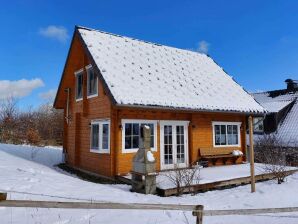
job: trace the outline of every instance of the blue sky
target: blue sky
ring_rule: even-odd
[[[181,48],[205,51],[245,88],[249,91],[254,91],[284,88],[284,79],[289,78],[298,79],[298,1],[265,1],[242,0],[192,1],[153,1],[115,1],[111,0],[91,1],[2,1],[0,9],[0,22],[1,26],[0,45],[0,97],[10,94],[16,94],[19,98],[19,103],[23,109],[30,105],[37,106],[42,103],[55,93],[59,83],[74,28],[76,24],[150,41]]]

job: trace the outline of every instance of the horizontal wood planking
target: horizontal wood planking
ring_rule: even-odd
[[[90,64],[90,60],[85,53],[83,48],[77,37],[75,36],[74,41],[70,50],[69,59],[66,63],[65,72],[60,88],[60,91],[70,87],[70,96],[69,109],[71,118],[71,122],[67,125],[65,121],[64,128],[65,126],[64,135],[64,149],[66,149],[67,155],[67,162],[69,165],[107,176],[113,176],[111,165],[113,166],[110,154],[102,154],[90,152],[90,122],[94,119],[106,119],[111,117],[111,103],[109,98],[104,91],[103,85],[99,80],[98,85],[98,96],[93,98],[87,98],[87,77],[86,70],[84,70],[83,85],[83,100],[77,102],[75,99],[75,77],[74,73],[79,70]],[[57,101],[57,107],[66,107],[66,93],[60,92]]]
[[[212,121],[242,122],[241,135],[241,143],[242,143],[240,147],[223,147],[226,149],[236,149],[240,150],[245,154],[245,133],[245,127],[246,117],[245,115],[212,113],[184,113],[156,110],[126,109],[119,110],[118,122],[118,126],[120,127],[122,119],[129,119],[152,120],[185,120],[190,121],[189,128],[189,151],[190,163],[196,162],[199,157],[198,151],[200,147],[213,147],[213,138]],[[117,148],[118,158],[117,162],[119,163],[116,175],[123,175],[127,173],[131,170],[132,166],[132,160],[135,153],[122,153],[122,131],[119,127],[117,133],[118,136],[116,146]],[[154,153],[157,160],[157,170],[160,170],[160,126],[161,125],[157,124],[157,147],[158,151]],[[243,158],[237,159],[237,163],[243,162]],[[224,164],[220,159],[218,165]],[[232,160],[226,162],[232,164]]]

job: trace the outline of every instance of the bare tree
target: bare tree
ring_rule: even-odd
[[[271,135],[264,135],[262,139],[258,140],[256,143],[255,149],[255,153],[256,161],[264,164],[261,169],[262,169],[267,173],[272,173],[275,177],[277,180],[278,184],[279,184],[283,183],[286,177],[286,172],[288,169],[287,155],[287,151],[291,148],[289,144],[284,142],[282,142],[280,138],[273,134],[269,134]]]
[[[168,179],[175,187],[177,191],[176,196],[180,196],[184,193],[184,189],[188,189],[188,193],[192,191],[192,186],[198,184],[199,184],[200,178],[200,166],[196,165],[191,168],[180,168],[178,164],[176,164],[174,170],[168,171],[160,174],[162,175]]]
[[[1,142],[10,143],[16,143],[18,139],[17,138],[17,132],[16,134],[17,128],[17,119],[18,115],[17,100],[13,97],[9,97],[0,101],[0,140]]]

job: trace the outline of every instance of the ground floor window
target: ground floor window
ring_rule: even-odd
[[[240,146],[240,127],[241,123],[237,122],[213,122],[213,135],[214,145],[215,147],[224,146]]]
[[[110,150],[110,121],[104,120],[106,121],[96,120],[91,122],[91,126],[90,143],[90,150],[93,152],[104,153],[108,153]]]
[[[150,145],[152,150],[156,150],[156,121],[146,120],[122,120],[122,146],[123,152],[134,152],[138,150],[139,149],[140,135],[140,129],[142,125],[146,125],[150,127],[151,134]]]

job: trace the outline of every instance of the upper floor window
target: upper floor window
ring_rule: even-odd
[[[87,74],[87,95],[90,99],[90,97],[98,96],[98,80],[97,76],[94,71],[91,65],[87,65],[89,66],[86,66]]]
[[[240,127],[241,123],[237,122],[213,122],[213,135],[214,147],[227,146],[240,146]]]
[[[135,152],[139,149],[140,137],[141,136],[140,131],[141,125],[148,125],[150,128],[151,135],[150,144],[152,150],[156,150],[156,132],[157,134],[156,125],[156,121],[144,120],[122,120],[122,134],[123,138],[122,145],[122,150],[124,153],[127,152]]]
[[[75,96],[77,101],[80,100],[82,100],[83,96],[83,69],[80,70],[76,72],[75,73],[75,80],[76,84],[75,91],[76,89]]]

